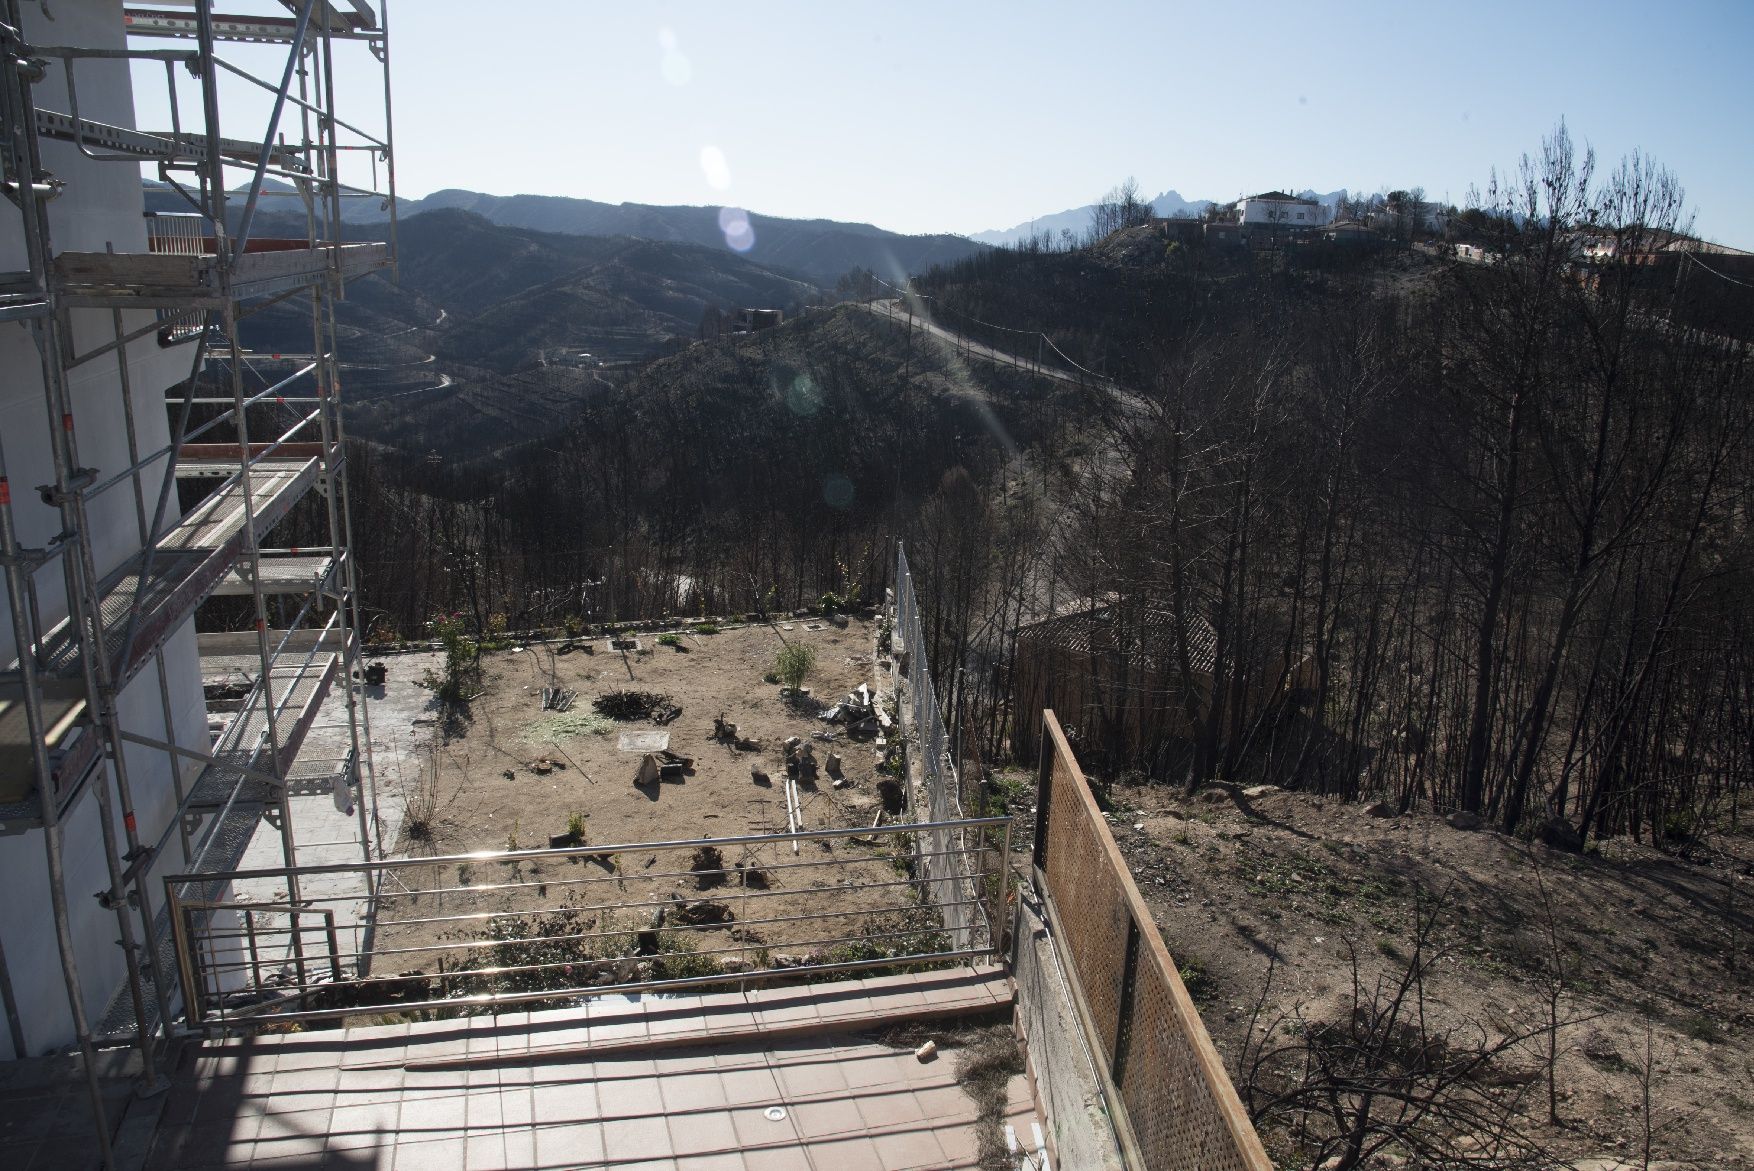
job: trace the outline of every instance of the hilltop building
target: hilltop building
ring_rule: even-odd
[[[1237,222],[1248,228],[1265,227],[1280,230],[1313,229],[1323,226],[1328,221],[1328,208],[1316,200],[1304,198],[1277,191],[1271,191],[1243,198],[1234,204]]]

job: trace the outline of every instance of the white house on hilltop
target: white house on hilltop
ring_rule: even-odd
[[[1259,226],[1294,228],[1313,228],[1322,226],[1328,221],[1329,209],[1320,202],[1275,191],[1246,197],[1235,204],[1238,222],[1246,227]]]

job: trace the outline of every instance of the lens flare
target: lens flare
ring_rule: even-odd
[[[812,378],[807,374],[799,374],[792,381],[786,392],[787,407],[796,415],[803,417],[812,416],[820,410],[822,403],[822,393]]]
[[[701,149],[699,157],[700,166],[709,185],[716,190],[727,190],[731,183],[731,177],[727,159],[723,151],[716,146],[708,145]]]
[[[719,211],[718,222],[728,247],[741,253],[750,251],[755,243],[755,233],[746,213],[741,208],[725,207]]]
[[[674,30],[668,27],[662,27],[657,34],[661,52],[660,59],[660,72],[664,80],[671,85],[680,87],[688,84],[692,76],[691,60],[680,50]]]
[[[854,500],[855,490],[851,481],[844,475],[835,473],[824,477],[822,484],[822,495],[825,503],[838,510],[844,510],[850,508]]]

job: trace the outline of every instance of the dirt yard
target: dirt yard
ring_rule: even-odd
[[[731,914],[677,946],[700,951],[742,945],[733,962],[771,962],[770,947],[801,955],[833,951],[833,958],[867,958],[848,938],[868,937],[877,949],[918,934],[926,925],[904,871],[889,860],[898,842],[882,836],[807,842],[794,854],[787,846],[725,848],[720,873],[699,877],[693,850],[618,846],[786,832],[784,741],[792,735],[812,744],[818,762],[839,754],[842,788],[825,767],[814,784],[798,784],[802,829],[870,828],[878,816],[880,747],[815,717],[861,683],[873,684],[874,624],[859,619],[797,619],[703,634],[679,629],[680,646],[661,645],[655,632],[638,633],[638,649],[612,650],[602,637],[570,648],[536,644],[485,655],[482,692],[436,736],[404,829],[403,852],[414,857],[547,848],[576,828],[593,853],[567,861],[451,863],[425,873],[417,894],[386,900],[376,970],[455,966],[467,957],[450,943],[473,938],[519,938],[518,932],[568,936],[569,946],[543,960],[624,958],[661,905],[672,927],[693,915]],[[595,697],[621,689],[667,694],[682,711],[671,722],[605,719],[592,708]],[[765,681],[782,646],[802,642],[816,651],[803,697],[782,696],[781,685]],[[682,776],[650,784],[634,783],[646,751],[666,742],[670,752],[693,760]],[[544,687],[578,692],[564,713],[542,710]],[[738,724],[742,747],[715,736],[715,716]]]
[[[1746,831],[1721,834],[1686,858],[1614,839],[1587,856],[1563,853],[1483,829],[1460,831],[1433,815],[1369,816],[1364,807],[1262,787],[1251,798],[1209,787],[1192,799],[1171,787],[1115,788],[1111,827],[1247,1105],[1251,1069],[1261,1072],[1252,1101],[1261,1104],[1308,1074],[1306,1038],[1344,1038],[1356,960],[1366,1002],[1407,971],[1417,943],[1416,908],[1437,908],[1423,951],[1429,976],[1398,1031],[1423,1030],[1425,1053],[1507,1045],[1481,1072],[1449,1090],[1481,1119],[1501,1106],[1498,1135],[1443,1119],[1441,1104],[1419,1124],[1466,1165],[1613,1168],[1754,1167],[1754,1078],[1748,900],[1754,845]],[[1558,1122],[1549,1121],[1546,1020],[1558,1017],[1555,1088]],[[1289,1113],[1263,1127],[1271,1150],[1288,1157]],[[1409,1148],[1392,1145],[1363,1167],[1408,1167]],[[1012,805],[1030,805],[1019,775]],[[1393,1085],[1377,1109],[1398,1111]],[[1534,1155],[1510,1162],[1513,1141]],[[1258,1062],[1264,1044],[1285,1058]]]

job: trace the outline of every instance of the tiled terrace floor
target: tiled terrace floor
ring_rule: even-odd
[[[595,1002],[582,1009],[254,1038],[204,1047],[170,1093],[149,1167],[170,1171],[218,1167],[429,1169],[523,1168],[708,1169],[731,1171],[900,1171],[977,1167],[977,1104],[958,1082],[953,1051],[929,1061],[854,1034],[884,1024],[1006,1009],[1010,993],[1003,973],[991,969],[890,977],[821,986],[662,1000]],[[1006,1115],[1027,1136],[1035,1108],[1024,1078],[1012,1078]]]

